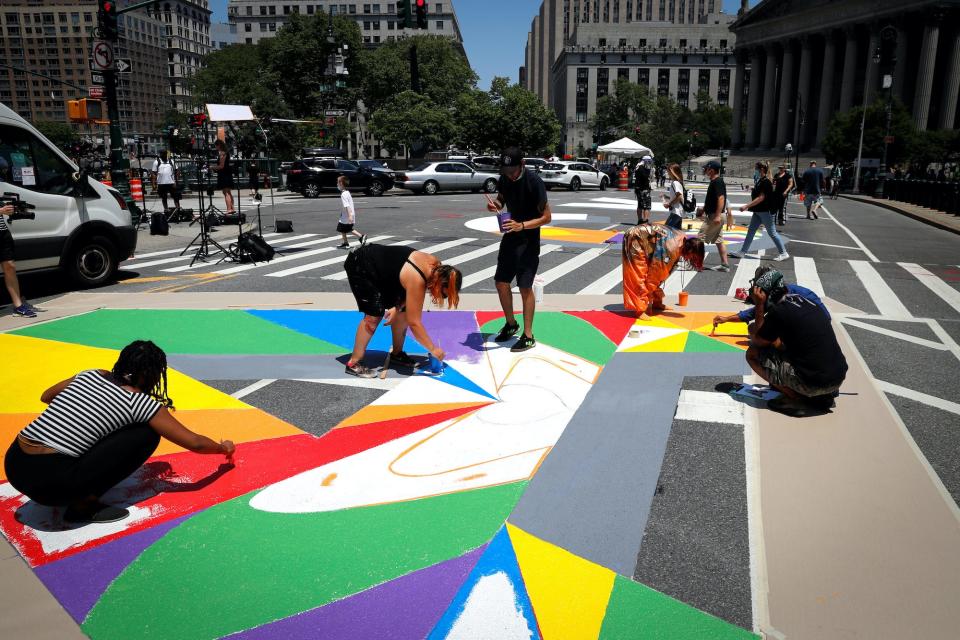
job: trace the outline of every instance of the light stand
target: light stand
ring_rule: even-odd
[[[208,146],[205,125],[201,131],[203,138],[199,146],[201,155],[197,155],[195,163],[197,175],[199,198],[198,204],[200,213],[198,218],[200,226],[200,231],[183,250],[180,255],[185,255],[195,244],[197,248],[190,264],[191,268],[198,261],[206,262],[209,257],[218,254],[223,254],[218,263],[228,259],[240,261],[236,253],[224,247],[214,239],[210,237],[211,230],[208,223],[207,211],[204,207],[204,196],[207,186],[203,171],[203,166],[201,159],[205,160],[208,153]],[[210,200],[209,209],[217,209],[212,205],[212,196]]]
[[[147,205],[146,187],[143,183],[142,155],[143,151],[142,140],[139,136],[135,136],[135,141],[137,149],[137,156],[138,176],[141,181],[141,192],[143,195],[143,205],[140,218],[138,222],[137,229],[139,230],[141,224],[143,223],[144,219],[148,219],[153,212]]]
[[[870,81],[873,74],[872,70],[868,70],[864,90],[864,98],[861,123],[859,142],[853,189],[853,193],[860,194],[860,176],[862,157],[863,143],[867,105],[867,99],[869,95],[870,87]],[[880,60],[880,51],[878,47],[871,59],[875,64],[879,64]]]

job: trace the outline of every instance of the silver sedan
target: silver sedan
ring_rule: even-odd
[[[424,163],[409,171],[397,173],[395,186],[399,188],[408,189],[415,192],[422,192],[428,195],[433,195],[442,190],[447,191],[468,190],[476,192],[483,191],[490,193],[496,193],[499,176],[495,173],[478,171],[463,163],[457,162],[440,161]]]

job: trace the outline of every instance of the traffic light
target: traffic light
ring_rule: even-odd
[[[882,69],[887,70],[893,68],[897,61],[896,51],[898,35],[896,28],[888,25],[880,31],[880,45],[879,50],[880,58],[879,63]]]
[[[413,17],[411,7],[411,0],[399,0],[397,3],[397,9],[398,27],[403,28],[413,28]]]
[[[116,0],[98,0],[98,25],[101,39],[115,42],[118,38],[118,18]]]
[[[428,29],[428,8],[426,0],[415,0],[416,4],[416,28],[421,29]]]
[[[102,102],[99,100],[85,98],[77,100],[68,100],[67,105],[68,118],[71,122],[86,123],[86,122],[103,120],[104,117],[103,112]]]

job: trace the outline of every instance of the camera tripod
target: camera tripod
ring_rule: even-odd
[[[190,263],[191,268],[198,261],[206,262],[212,256],[223,254],[217,262],[218,263],[228,260],[239,262],[239,257],[236,252],[223,246],[209,235],[212,230],[208,223],[207,213],[215,210],[219,211],[212,203],[212,196],[208,196],[211,201],[208,208],[204,206],[204,195],[207,189],[201,167],[198,161],[197,170],[200,216],[193,222],[199,221],[200,231],[179,255],[184,256],[192,247],[196,245],[196,251]]]

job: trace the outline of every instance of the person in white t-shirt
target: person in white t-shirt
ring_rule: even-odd
[[[337,186],[341,193],[341,213],[337,227],[337,231],[341,233],[343,241],[337,248],[349,248],[349,244],[347,235],[351,234],[359,238],[360,244],[363,245],[366,241],[366,235],[355,230],[356,212],[352,195],[349,190],[349,179],[344,176],[340,176],[337,181]]]
[[[667,172],[669,180],[666,185],[666,189],[663,195],[663,203],[668,212],[668,216],[664,224],[669,227],[682,229],[684,189],[682,170],[678,164],[674,163],[667,166]]]
[[[162,201],[165,214],[168,209],[168,197],[172,195],[176,209],[180,209],[180,195],[176,187],[176,182],[175,175],[176,169],[170,157],[169,151],[164,150],[161,154],[154,162],[152,170],[155,177],[155,181],[158,194]]]

